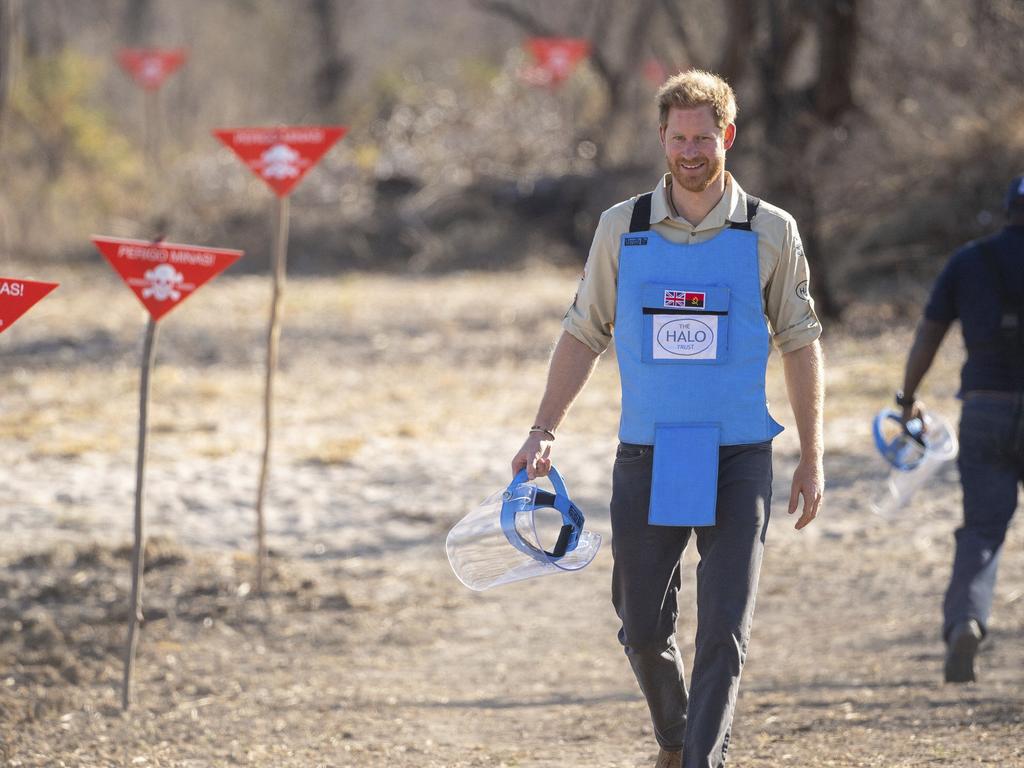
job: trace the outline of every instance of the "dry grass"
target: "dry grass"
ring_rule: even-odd
[[[365,445],[365,440],[358,438],[343,438],[325,441],[311,449],[302,455],[300,460],[304,462],[326,466],[342,466],[351,464]]]
[[[249,505],[262,431],[262,347],[268,289],[261,278],[219,279],[164,320],[153,392],[151,449],[153,508],[168,529],[195,540],[237,524],[237,552],[211,557],[179,547],[187,561],[153,573],[147,604],[156,608],[140,643],[140,707],[127,719],[117,712],[119,624],[127,578],[123,551],[54,549],[48,539],[89,539],[99,524],[128,517],[111,499],[126,501],[134,456],[141,314],[128,290],[93,269],[54,274],[70,289],[51,298],[52,312],[29,315],[0,338],[4,356],[0,461],[21,469],[0,514],[40,526],[32,542],[43,553],[29,563],[24,552],[1,551],[0,619],[44,607],[56,629],[36,612],[30,630],[60,640],[50,657],[38,654],[28,635],[0,633],[0,662],[16,681],[0,689],[0,741],[25,768],[65,763],[304,768],[311,765],[455,768],[579,764],[632,767],[654,762],[647,716],[614,636],[618,626],[607,599],[609,548],[583,574],[470,595],[449,574],[441,546],[446,529],[499,481],[543,390],[547,359],[576,280],[572,273],[538,269],[522,273],[396,280],[365,276],[290,282],[277,390],[271,521],[280,520],[273,546],[279,577],[265,602],[252,599]],[[771,361],[768,391],[776,417],[790,428],[778,439],[774,515],[730,759],[745,768],[920,768],[927,765],[1024,765],[1019,637],[1024,620],[1024,564],[1007,556],[1001,567],[994,644],[982,655],[983,682],[956,691],[937,683],[942,656],[936,626],[960,501],[954,473],[947,473],[902,518],[881,524],[865,507],[882,474],[869,438],[870,420],[898,386],[911,326],[887,326],[882,311],[825,336],[829,394],[826,415],[827,505],[816,524],[797,534],[781,508],[798,447],[778,358]],[[608,354],[560,430],[557,451],[592,525],[607,536],[608,471],[617,421],[617,370]],[[941,413],[955,420],[958,341],[948,341],[921,394]],[[691,653],[694,555],[685,557],[681,643]],[[43,490],[25,466],[46,466]],[[1014,529],[1006,547],[1019,552],[1020,534]],[[49,352],[52,337],[70,341]]]

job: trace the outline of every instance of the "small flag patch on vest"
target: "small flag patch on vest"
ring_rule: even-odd
[[[680,307],[685,306],[685,292],[679,291],[672,291],[666,290],[664,293],[664,306],[669,307]]]
[[[666,290],[664,293],[664,306],[669,307],[683,307],[701,309],[705,307],[705,293],[701,292],[675,291]]]
[[[625,246],[643,246],[647,245],[648,241],[648,237],[625,237]]]

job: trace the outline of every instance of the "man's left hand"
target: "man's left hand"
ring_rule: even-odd
[[[819,510],[823,498],[824,486],[824,473],[821,461],[807,461],[801,460],[794,473],[792,484],[788,513],[791,515],[795,513],[798,507],[799,496],[803,496],[803,508],[801,516],[794,527],[799,531],[814,520]]]

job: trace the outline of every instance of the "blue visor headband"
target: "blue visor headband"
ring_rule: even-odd
[[[893,410],[887,410],[878,414],[874,421],[873,430],[876,447],[884,458],[896,469],[902,471],[910,471],[916,468],[924,459],[927,449],[923,434],[923,424],[920,418],[909,419],[905,424],[900,414]],[[886,422],[895,422],[900,425],[900,430],[889,439],[883,433]]]
[[[564,481],[553,466],[548,475],[555,490],[554,494],[527,484],[528,478],[525,468],[518,472],[504,493],[500,517],[501,527],[507,539],[515,548],[532,558],[544,562],[559,559],[576,548],[585,523],[584,515],[570,499]],[[561,514],[563,524],[552,551],[544,550],[524,539],[516,524],[517,515],[529,512],[532,526],[533,512],[545,508],[553,508]]]

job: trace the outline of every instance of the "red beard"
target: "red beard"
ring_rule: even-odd
[[[724,159],[719,156],[708,157],[700,155],[699,160],[705,164],[697,171],[691,171],[682,167],[682,161],[673,162],[667,158],[666,159],[668,169],[674,181],[687,191],[697,193],[705,192],[720,176],[724,169]]]

